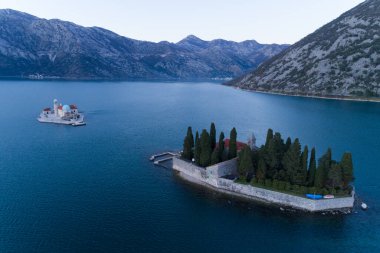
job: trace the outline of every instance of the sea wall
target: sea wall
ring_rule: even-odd
[[[235,158],[230,160],[213,165],[206,168],[207,175],[210,177],[216,177],[218,178],[229,175],[237,175],[237,158]]]
[[[176,157],[173,157],[173,169],[179,172],[181,172],[193,177],[198,180],[202,180],[206,179],[206,172],[205,168],[200,167],[195,165],[195,164],[185,161]]]
[[[237,193],[246,197],[254,199],[263,200],[267,202],[274,203],[281,205],[294,207],[295,208],[314,212],[316,211],[320,211],[337,209],[352,208],[353,206],[354,200],[353,196],[349,197],[329,199],[313,200],[302,197],[297,196],[256,187],[250,185],[246,185],[235,183],[231,180],[227,180],[222,178],[218,178],[217,188],[222,189],[227,192]]]
[[[225,193],[237,196],[276,204],[284,206],[287,206],[302,210],[313,212],[330,210],[352,208],[354,203],[354,194],[350,197],[329,199],[313,200],[297,196],[274,191],[268,190],[262,188],[236,183],[234,181],[218,177],[211,174],[207,173],[207,169],[199,167],[189,162],[184,161],[175,157],[173,159],[173,169],[179,172],[179,175],[185,179],[198,184],[204,185]],[[236,170],[236,158],[233,162],[227,163],[224,165],[231,170],[231,166],[235,165]],[[215,168],[211,171],[220,171]],[[221,169],[221,173],[226,170]],[[221,166],[222,169],[225,166]]]

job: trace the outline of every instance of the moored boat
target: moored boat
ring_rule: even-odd
[[[323,195],[315,194],[306,194],[306,197],[310,199],[318,200],[323,198]]]

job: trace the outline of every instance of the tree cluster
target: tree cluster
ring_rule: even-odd
[[[330,148],[318,161],[318,167],[316,161],[315,148],[311,148],[310,156],[308,146],[302,147],[298,139],[293,141],[288,137],[285,143],[280,133],[275,133],[270,129],[268,129],[265,145],[255,150],[251,150],[247,145],[239,154],[238,166],[239,181],[242,182],[261,185],[278,190],[291,191],[301,194],[307,193],[332,194],[343,195],[351,192],[351,188],[350,184],[353,180],[353,168],[352,157],[350,153],[344,153],[340,162],[338,162],[332,159],[332,153]]]
[[[232,129],[230,133],[230,138],[229,147],[225,150],[225,137],[223,132],[220,133],[218,143],[216,141],[216,131],[215,124],[211,122],[210,130],[209,132],[204,128],[199,136],[198,130],[194,138],[191,127],[188,127],[186,136],[185,136],[183,145],[182,158],[188,160],[192,161],[199,166],[205,167],[219,163],[236,157],[237,155],[237,133],[235,128]]]

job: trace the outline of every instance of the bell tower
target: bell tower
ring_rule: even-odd
[[[248,146],[253,150],[257,148],[256,145],[256,138],[253,132],[252,134],[248,139]]]
[[[56,99],[53,100],[53,104],[54,112],[55,116],[58,116],[58,100]]]

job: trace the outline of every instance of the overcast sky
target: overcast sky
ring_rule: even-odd
[[[44,18],[57,18],[69,21],[85,26],[97,26],[105,28],[127,37],[143,40],[156,41],[166,40],[172,42],[176,42],[190,34],[195,35],[206,40],[221,38],[238,41],[254,39],[262,43],[293,43],[322,26],[363,1],[364,0],[183,0],[77,0],[0,0],[0,9],[9,8],[26,12]]]

